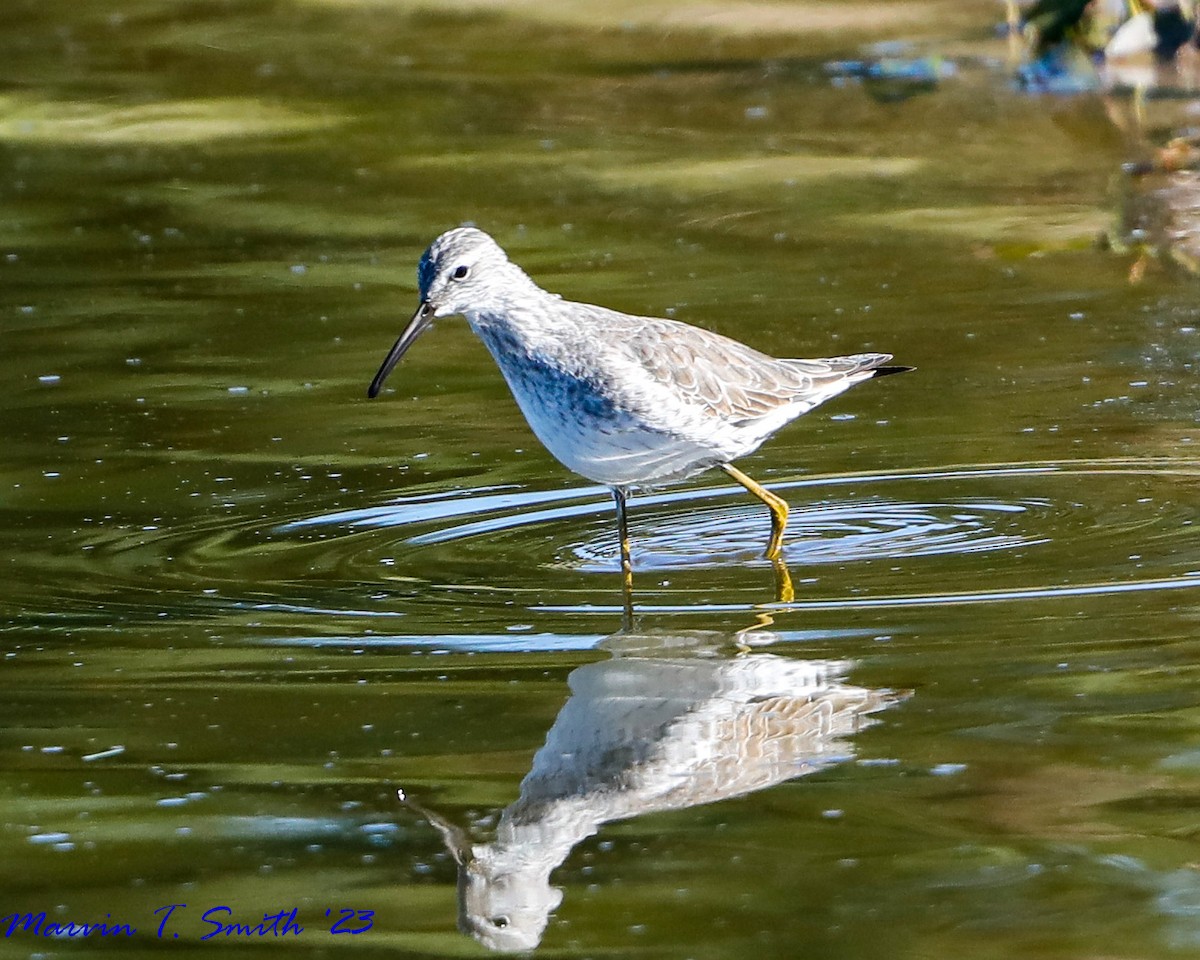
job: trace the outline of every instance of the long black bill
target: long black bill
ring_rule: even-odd
[[[431,323],[433,318],[433,306],[427,301],[423,301],[390,350],[372,381],[367,392],[369,398],[375,398],[380,391],[385,380],[412,344]]]

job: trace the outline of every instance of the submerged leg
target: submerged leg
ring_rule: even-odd
[[[627,525],[626,494],[625,489],[613,486],[612,490],[616,506],[620,552],[623,586],[626,596],[627,607],[632,589],[632,568],[629,539]]]
[[[764,503],[771,512],[772,522],[772,532],[764,556],[770,559],[774,559],[779,556],[788,514],[788,507],[785,501],[763,487],[731,464],[725,463],[720,466],[726,473]]]
[[[772,559],[776,584],[776,603],[792,603],[795,599],[795,592],[788,568],[781,557],[777,556]]]

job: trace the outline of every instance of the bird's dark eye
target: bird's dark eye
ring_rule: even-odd
[[[465,265],[460,265],[452,273],[452,279],[459,281],[466,279],[470,272],[469,266]]]
[[[498,928],[504,928],[508,926],[509,922],[509,918],[506,916],[493,917],[491,921],[494,926]]]

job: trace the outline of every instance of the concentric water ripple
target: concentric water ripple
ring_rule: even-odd
[[[477,609],[481,624],[500,606],[589,611],[612,609],[620,603],[613,508],[607,491],[596,486],[544,492],[496,486],[396,498],[390,503],[290,516],[83,531],[55,557],[60,610],[94,620],[187,614],[201,620],[227,616],[232,608],[253,615],[324,617],[332,631],[338,617],[454,616],[465,630],[464,608]],[[1108,460],[954,466],[939,469],[766,480],[792,504],[784,558],[796,582],[807,584],[797,605],[827,609],[998,601],[1200,587],[1200,547],[1192,510],[1200,466],[1187,460]],[[630,501],[638,605],[646,609],[746,609],[771,600],[769,565],[761,556],[770,524],[764,508],[735,485],[667,490]]]
[[[823,502],[791,510],[784,559],[790,564],[825,564],[877,559],[882,556],[895,558],[1005,550],[1048,540],[1017,528],[1015,515],[1050,509],[1047,501],[1032,500],[1010,503],[976,500],[921,503],[899,502],[881,498]],[[673,519],[663,519],[639,537],[639,567],[652,570],[729,563],[731,558],[752,563],[760,558],[768,526],[765,512],[752,504],[744,506],[706,507]],[[574,549],[585,569],[613,569],[618,559],[611,535],[580,544]]]
[[[1200,477],[1200,467],[1188,460],[1104,460],[955,466],[940,469],[816,477],[770,482],[792,505],[784,558],[795,575],[807,576],[831,566],[844,573],[840,592],[860,593],[884,587],[883,595],[820,598],[803,601],[822,608],[975,602],[1200,586],[1200,547],[1191,529],[1190,488]],[[611,504],[607,491],[595,487],[546,493],[491,489],[444,498],[418,497],[373,508],[302,518],[281,528],[292,533],[329,525],[356,539],[362,530],[386,531],[385,538],[362,542],[365,551],[385,551],[398,567],[401,558],[437,557],[439,562],[486,564],[519,553],[527,565],[570,572],[610,575],[618,566]],[[722,570],[766,565],[760,554],[769,528],[765,510],[737,486],[677,490],[634,498],[630,506],[635,565],[645,582],[657,571]],[[927,589],[898,592],[865,569],[882,566]],[[685,601],[662,609],[686,609]]]

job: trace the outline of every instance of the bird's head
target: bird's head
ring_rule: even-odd
[[[368,397],[376,397],[385,379],[417,338],[436,318],[478,310],[502,297],[506,287],[525,275],[510,262],[502,248],[486,233],[474,227],[460,227],[441,234],[423,254],[418,267],[418,284],[420,305],[387,355],[368,390]]]

